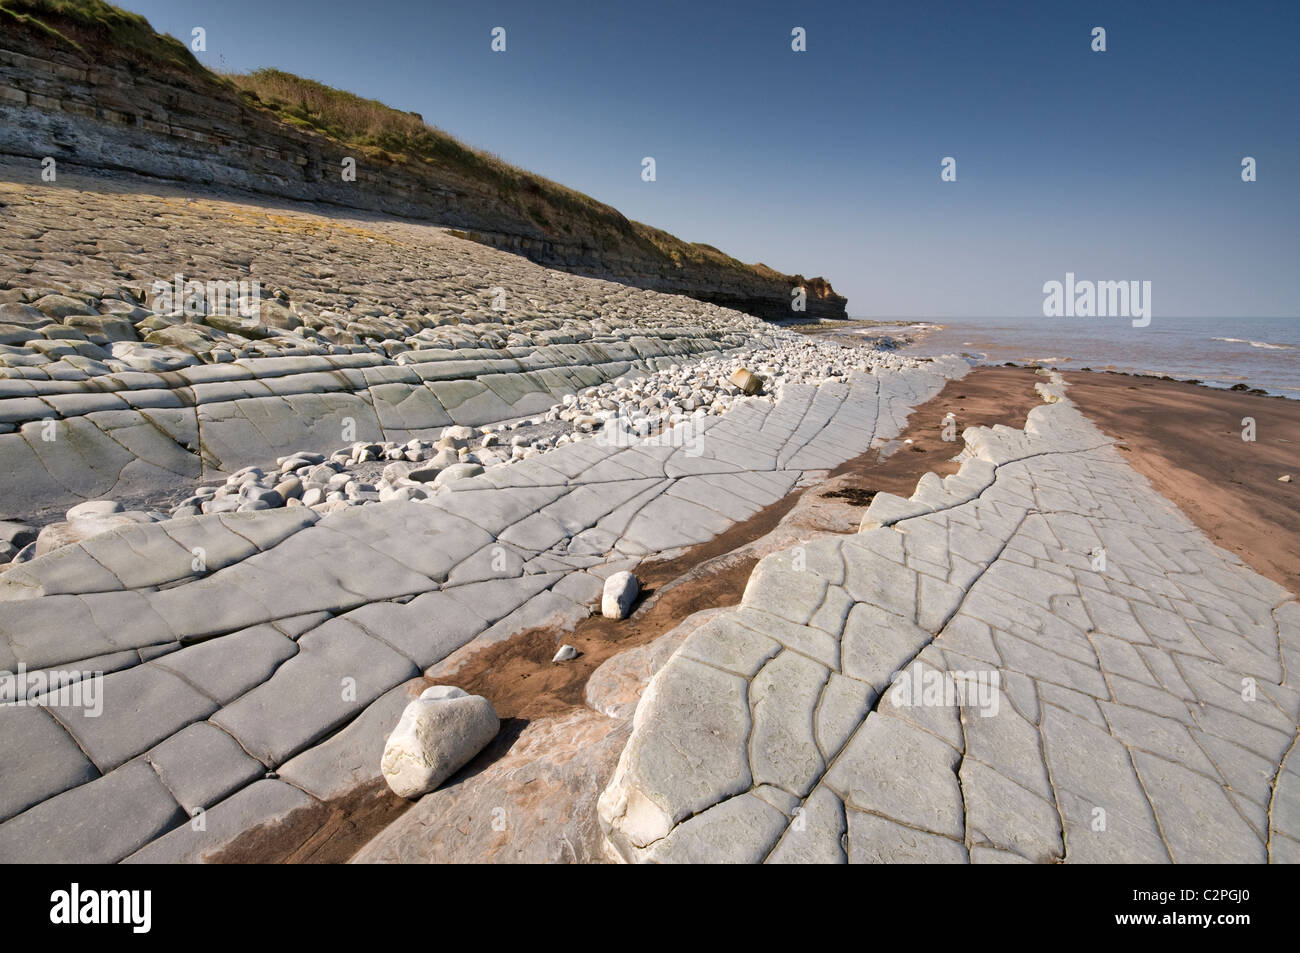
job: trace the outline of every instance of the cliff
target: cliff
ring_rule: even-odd
[[[760,264],[746,265],[707,245],[688,243],[658,229],[629,220],[612,207],[468,147],[413,115],[272,69],[230,78],[207,71],[177,39],[157,34],[144,19],[98,0],[0,0],[0,153],[37,160],[52,156],[60,165],[97,172],[129,172],[200,185],[393,214],[459,229],[468,237],[561,270],[689,296],[771,319],[796,316],[790,305],[792,288],[804,287],[809,317],[845,317],[845,301],[825,279],[783,274]],[[356,159],[355,181],[344,181],[341,171],[345,157]]]

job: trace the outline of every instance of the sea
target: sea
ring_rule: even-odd
[[[1208,386],[1228,388],[1240,385],[1293,399],[1300,399],[1300,317],[1284,318],[1229,317],[1153,318],[1148,327],[1133,327],[1130,319],[1108,318],[1035,318],[897,319],[907,325],[892,332],[915,340],[899,352],[917,357],[957,353],[991,364],[1035,362],[1065,370],[1086,368],[1196,380]]]

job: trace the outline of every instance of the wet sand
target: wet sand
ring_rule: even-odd
[[[1122,441],[1128,462],[1220,546],[1234,553],[1256,571],[1295,593],[1300,593],[1300,401],[1204,387],[1185,382],[1102,372],[1067,372],[1068,397],[1107,434]],[[1256,441],[1243,441],[1243,419],[1255,418]],[[1290,473],[1294,482],[1279,482],[1279,477]]]

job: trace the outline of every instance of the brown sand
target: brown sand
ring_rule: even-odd
[[[950,382],[939,395],[914,410],[899,441],[911,439],[882,462],[873,451],[859,456],[834,469],[829,476],[856,475],[863,490],[887,492],[910,498],[923,474],[931,471],[941,476],[956,473],[960,465],[951,459],[962,449],[961,434],[966,427],[1000,424],[1023,429],[1027,413],[1043,403],[1033,386],[1042,379],[1028,368],[977,367],[961,380]],[[944,441],[944,418],[950,411],[955,417],[955,442]]]
[[[912,413],[906,431],[882,453],[873,449],[833,470],[825,483],[794,492],[711,541],[672,558],[644,563],[637,571],[644,587],[638,610],[623,622],[590,616],[562,639],[584,653],[575,661],[557,665],[550,661],[557,645],[556,632],[542,627],[470,656],[454,673],[441,681],[490,698],[504,720],[502,735],[464,770],[471,773],[503,755],[530,720],[560,715],[582,706],[587,678],[603,661],[624,650],[649,643],[697,611],[738,604],[756,560],[744,547],[770,533],[807,493],[861,510],[878,491],[910,496],[923,473],[953,474],[958,466],[951,460],[961,443],[942,440],[945,414],[956,414],[958,436],[964,427],[999,423],[1019,428],[1040,399],[1032,387],[1039,378],[1028,367],[977,368]],[[1295,484],[1276,481],[1285,472],[1300,478],[1300,403],[1209,389],[1185,383],[1104,373],[1071,372],[1069,396],[1103,430],[1120,441],[1127,460],[1219,544],[1235,552],[1258,571],[1295,591],[1300,591],[1300,515]],[[346,859],[410,805],[377,783],[336,802],[296,814],[277,830],[250,830],[212,860],[243,862],[338,862]],[[1249,415],[1257,421],[1257,442],[1242,442],[1240,420]]]
[[[272,863],[344,863],[381,830],[402,815],[414,803],[394,794],[381,779],[358,788],[342,798],[291,811],[280,821],[263,824],[243,832],[228,844],[204,858],[204,863],[221,864]]]
[[[824,494],[863,510],[878,490],[910,496],[922,474],[932,470],[945,475],[958,469],[950,459],[960,448],[959,432],[966,426],[1000,423],[1021,428],[1028,411],[1042,402],[1032,387],[1038,379],[1029,368],[977,368],[961,381],[950,382],[937,397],[913,410],[906,431],[882,453],[872,449],[838,467],[831,476],[835,490],[818,485],[795,491],[712,540],[665,560],[647,561],[637,571],[644,591],[631,618],[619,621],[590,616],[562,638],[583,654],[570,663],[552,664],[557,645],[556,633],[547,627],[532,630],[470,656],[453,674],[428,684],[452,684],[490,699],[503,721],[502,735],[461,772],[473,772],[503,755],[530,720],[562,714],[582,706],[586,683],[591,673],[605,660],[622,651],[652,642],[698,611],[739,604],[757,556],[733,553],[772,531],[805,493]],[[282,823],[249,830],[209,858],[209,863],[343,862],[411,805],[380,784],[367,786],[338,801],[294,813]],[[943,441],[944,416],[951,411],[957,417],[957,442]]]
[[[610,620],[593,614],[562,639],[583,653],[570,663],[554,664],[551,660],[558,646],[554,631],[544,627],[527,632],[477,653],[444,679],[430,680],[430,684],[453,684],[470,693],[487,696],[503,718],[533,718],[581,707],[587,678],[605,660],[622,651],[652,641],[698,611],[738,604],[757,559],[752,556],[729,560],[726,555],[773,530],[803,492],[819,492],[816,486],[794,492],[710,541],[693,547],[673,559],[643,563],[637,573],[644,589],[640,604],[651,603],[625,620]],[[865,508],[877,490],[910,496],[924,472],[953,473],[958,466],[949,459],[961,449],[960,432],[966,426],[1001,424],[1021,428],[1028,411],[1042,402],[1033,388],[1038,378],[1025,368],[977,368],[961,381],[950,382],[939,395],[914,410],[894,452],[884,459],[873,449],[839,466],[831,475],[849,477],[834,494],[847,496],[850,503]],[[957,419],[955,443],[942,440],[944,415],[951,411]],[[655,599],[657,590],[679,579]]]
[[[650,641],[675,627],[683,619],[700,610],[738,603],[756,559],[723,562],[691,583],[676,586],[654,598],[658,590],[698,564],[762,535],[774,527],[795,500],[788,496],[683,556],[658,564],[644,564],[637,572],[642,588],[639,605],[653,599],[649,605],[626,620],[613,620],[592,614],[561,639],[582,654],[571,662],[556,664],[551,661],[560,643],[551,627],[541,627],[526,631],[502,643],[478,651],[446,678],[428,680],[430,684],[453,684],[471,694],[480,694],[490,699],[501,717],[529,719],[561,713],[582,705],[586,683],[591,673],[610,656]]]
[[[1096,372],[1065,373],[1069,398],[1107,434],[1121,441],[1127,461],[1220,546],[1232,552],[1262,575],[1300,594],[1300,401],[1209,388],[1179,381]],[[1256,420],[1256,441],[1242,441],[1244,417]],[[1278,477],[1291,473],[1294,483],[1279,482]]]

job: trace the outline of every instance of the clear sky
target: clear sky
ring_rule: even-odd
[[[272,65],[412,111],[469,143],[612,204],[629,217],[781,270],[828,276],[856,316],[942,317],[1041,314],[1043,282],[1053,279],[1150,280],[1155,314],[1297,316],[1300,304],[1300,1],[972,2],[708,2],[593,0],[118,0],[187,43],[195,25],[207,30],[206,66],[239,71]],[[506,28],[507,52],[491,52],[491,29]],[[657,182],[641,181],[642,157],[656,158]],[[791,51],[792,28],[807,29],[807,52]],[[1241,181],[1244,156],[1257,159],[1257,182]],[[940,181],[940,162],[955,157],[957,181]],[[1095,26],[1106,28],[1106,53],[1090,49]]]

